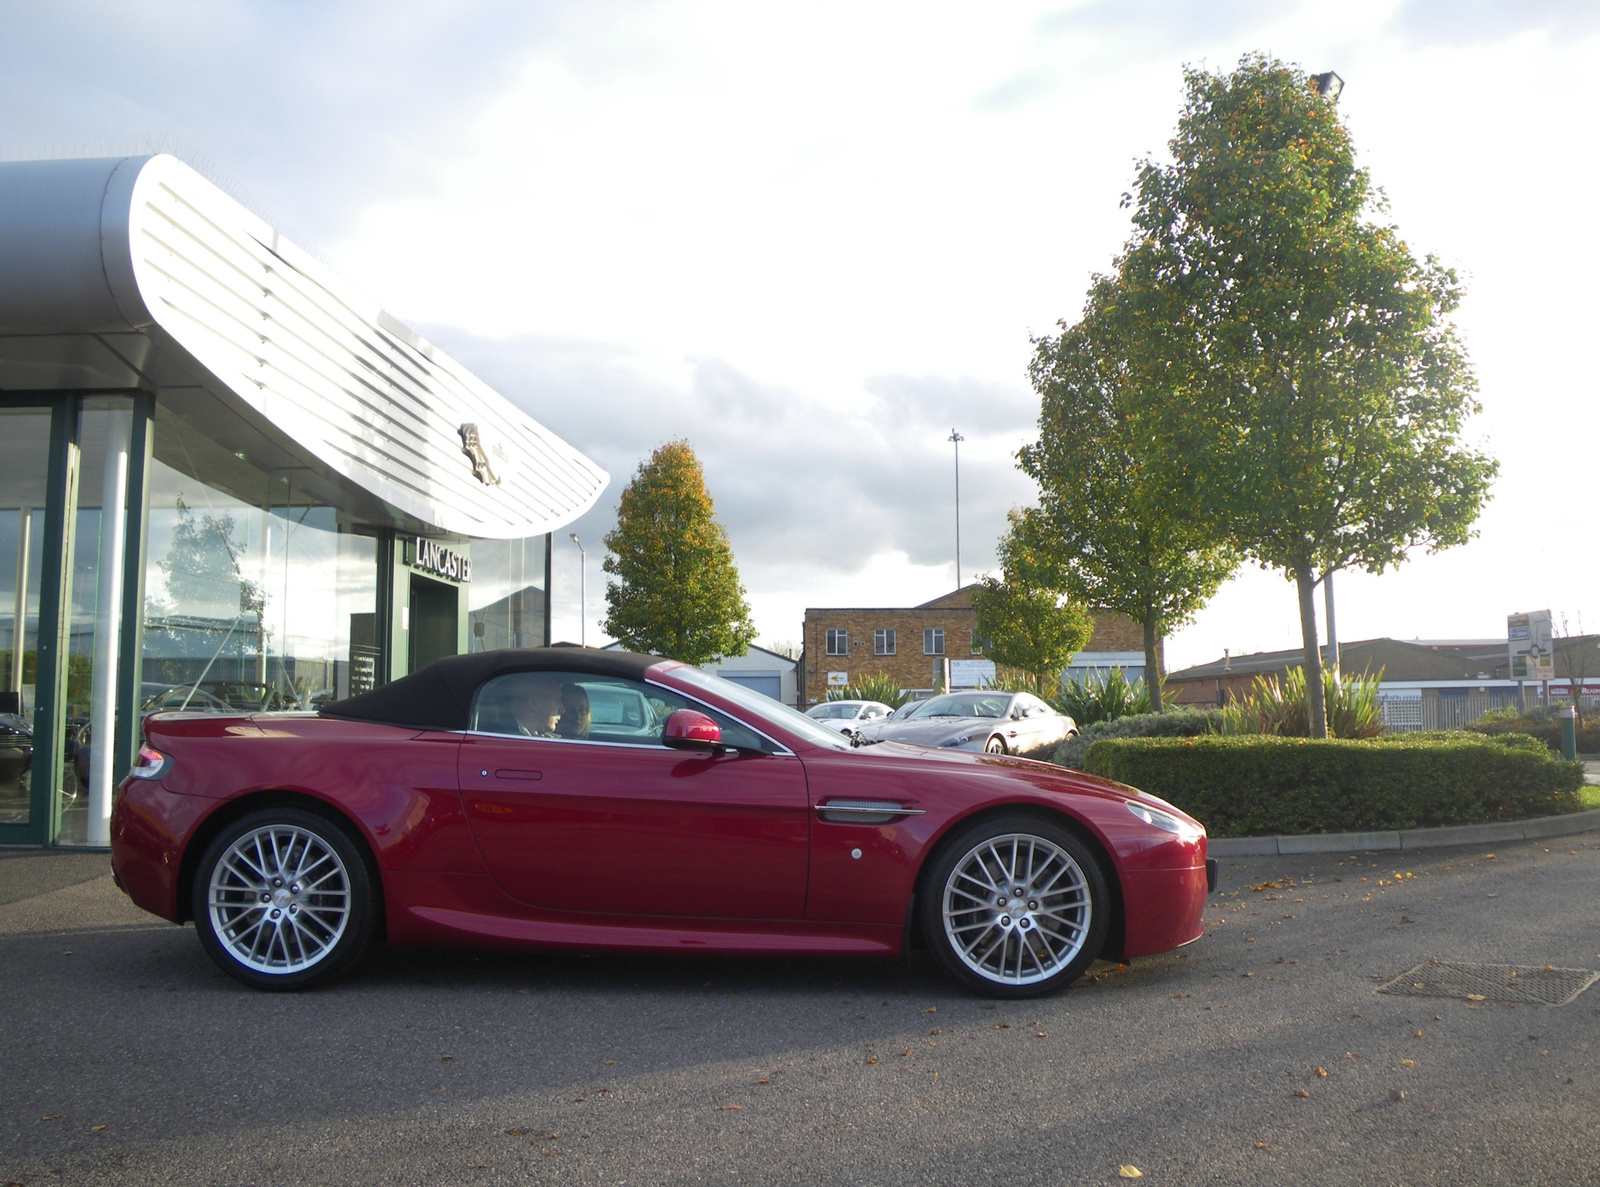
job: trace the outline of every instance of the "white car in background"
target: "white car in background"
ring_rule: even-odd
[[[849,736],[854,736],[865,725],[882,720],[894,711],[892,707],[881,702],[861,700],[838,700],[819,703],[806,710],[806,715],[823,725]]]

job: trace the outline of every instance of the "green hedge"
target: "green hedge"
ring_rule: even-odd
[[[1401,735],[1358,741],[1251,736],[1102,740],[1089,746],[1084,769],[1165,798],[1203,823],[1213,837],[1407,829],[1554,814],[1578,809],[1583,766],[1554,759],[1539,740],[1519,735],[1484,737],[1455,734]]]
[[[1551,751],[1559,753],[1561,745],[1561,725],[1559,719],[1549,712],[1536,711],[1514,717],[1490,717],[1468,726],[1468,730],[1490,737],[1526,736],[1540,739]],[[1592,714],[1575,728],[1576,751],[1581,754],[1600,753],[1600,721],[1595,718]]]
[[[1079,735],[1060,745],[1049,759],[1056,764],[1083,771],[1086,752],[1093,743],[1105,739],[1139,737],[1192,737],[1220,731],[1222,718],[1221,710],[1202,711],[1187,706],[1156,713],[1133,714],[1084,726]]]

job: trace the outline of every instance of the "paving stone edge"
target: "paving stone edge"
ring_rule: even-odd
[[[1436,848],[1566,836],[1600,829],[1600,808],[1571,814],[1474,825],[1353,833],[1210,839],[1209,855],[1215,858],[1323,853],[1371,852]]]

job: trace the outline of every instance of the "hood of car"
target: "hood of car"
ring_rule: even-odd
[[[992,732],[1005,724],[1004,719],[987,718],[945,717],[941,716],[894,721],[881,721],[863,725],[860,732],[867,740],[893,740],[917,745],[937,747],[962,737],[985,738]]]

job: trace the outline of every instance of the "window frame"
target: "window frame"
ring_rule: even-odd
[[[874,656],[895,656],[897,652],[897,633],[896,628],[874,628]]]
[[[824,634],[824,654],[828,656],[849,656],[849,632],[847,628],[826,628]]]
[[[925,627],[923,633],[924,656],[942,656],[946,654],[946,633],[944,627]]]

